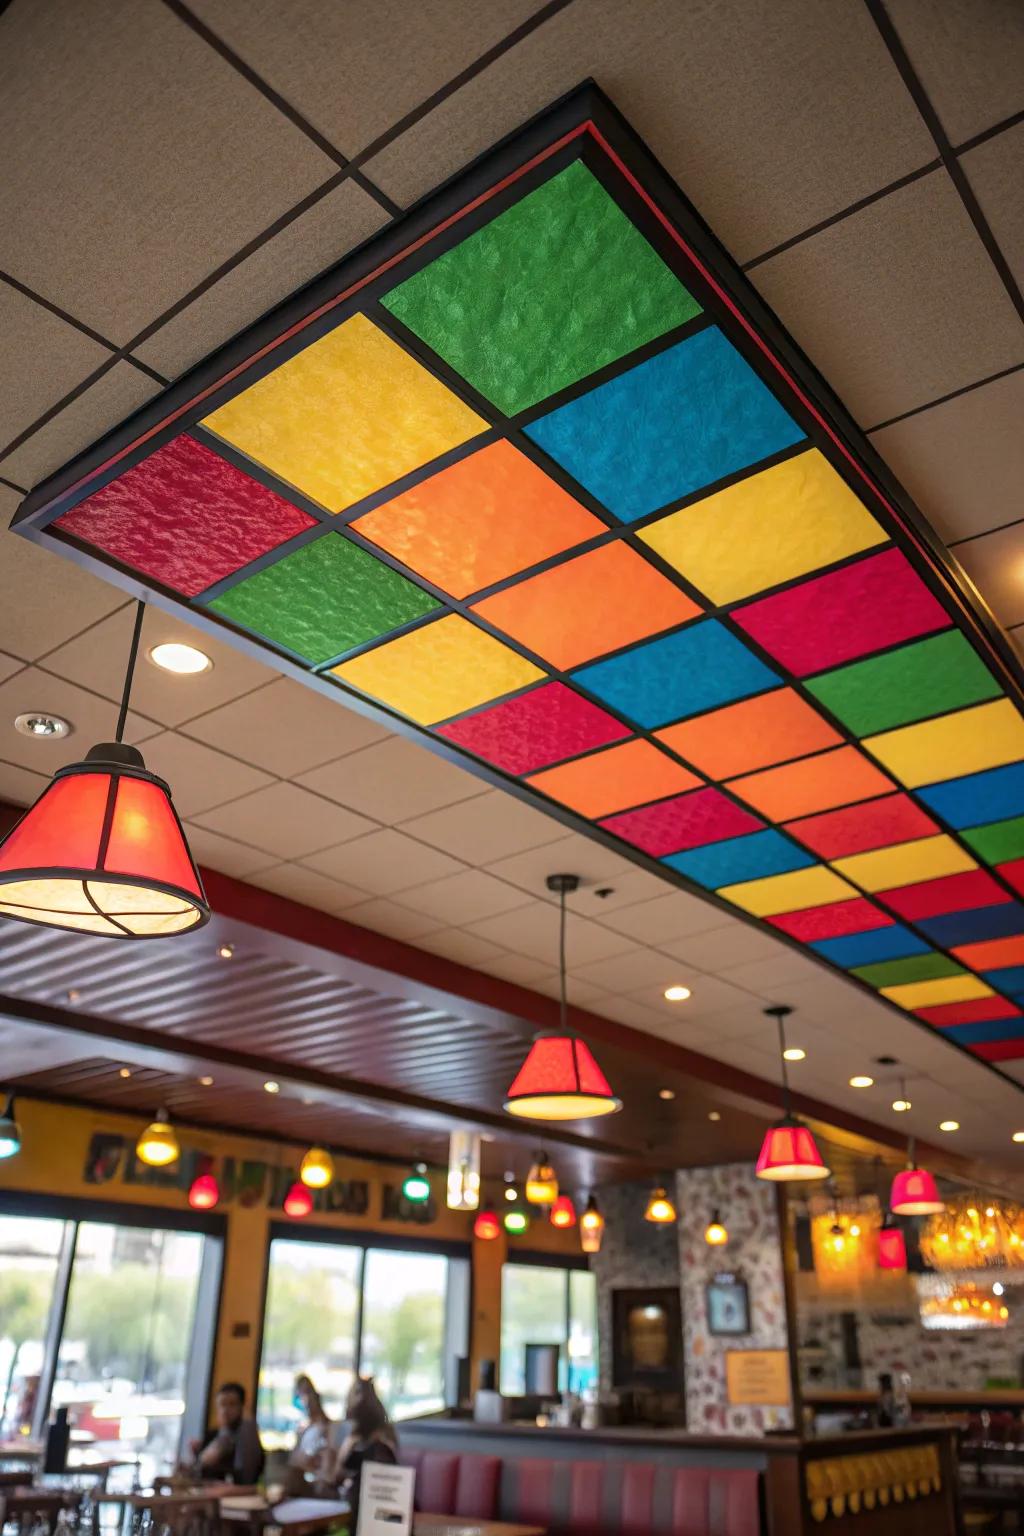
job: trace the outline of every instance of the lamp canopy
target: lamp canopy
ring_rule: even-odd
[[[193,1181],[188,1192],[188,1203],[193,1209],[204,1210],[213,1208],[219,1202],[220,1194],[218,1182],[212,1172],[206,1171],[198,1175]]]
[[[549,1216],[550,1223],[557,1228],[566,1229],[576,1226],[577,1218],[576,1211],[572,1199],[565,1193],[559,1195],[552,1205]]]
[[[313,1198],[309,1188],[300,1180],[296,1180],[290,1186],[284,1198],[283,1209],[287,1216],[300,1220],[311,1213],[313,1206]]]
[[[599,1208],[595,1195],[591,1193],[584,1209],[579,1218],[581,1248],[584,1253],[596,1253],[600,1251],[606,1224],[605,1219]]]
[[[673,1223],[677,1220],[677,1211],[675,1206],[664,1187],[659,1186],[653,1189],[648,1199],[644,1213],[644,1219],[649,1222],[662,1225]]]
[[[473,1225],[474,1236],[481,1241],[493,1241],[501,1234],[501,1224],[496,1213],[492,1207],[486,1206],[478,1212]]]
[[[903,1232],[890,1215],[881,1228],[878,1235],[878,1262],[881,1269],[902,1271],[907,1269],[907,1258],[905,1237]]]
[[[180,1151],[178,1140],[165,1110],[160,1109],[157,1113],[156,1119],[147,1126],[140,1136],[136,1144],[136,1154],[140,1161],[148,1166],[157,1167],[168,1166],[177,1161]]]
[[[530,1167],[524,1187],[524,1194],[528,1203],[539,1206],[552,1206],[558,1198],[559,1186],[554,1169],[550,1163],[546,1152],[541,1151],[536,1162]]]

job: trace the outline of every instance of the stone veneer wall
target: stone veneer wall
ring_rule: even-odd
[[[694,1433],[762,1434],[766,1429],[793,1427],[791,1407],[732,1407],[726,1402],[725,1351],[737,1349],[787,1349],[788,1343],[782,1256],[775,1187],[757,1180],[749,1163],[721,1167],[683,1170],[677,1173],[678,1234],[685,1354],[687,1429]],[[743,1338],[729,1339],[710,1335],[706,1324],[705,1284],[715,1271],[733,1270],[746,1281],[749,1291],[752,1332]],[[702,1236],[717,1206],[731,1236],[725,1248],[709,1249]]]
[[[596,1277],[600,1350],[600,1384],[603,1392],[612,1387],[612,1291],[621,1288],[679,1286],[679,1249],[674,1228],[656,1226],[646,1222],[643,1214],[651,1187],[650,1183],[633,1183],[606,1187],[597,1193],[607,1223],[600,1253],[591,1257],[591,1267]]]

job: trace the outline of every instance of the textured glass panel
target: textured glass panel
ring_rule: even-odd
[[[826,860],[927,836],[938,831],[936,824],[906,794],[891,794],[884,797],[790,822],[785,829]]]
[[[821,865],[807,869],[723,887],[719,894],[757,917],[804,910],[816,905],[852,898],[852,887],[833,871]]]
[[[1001,689],[962,633],[953,630],[808,680],[806,688],[856,735],[866,735],[1000,695]]]
[[[939,977],[964,974],[964,968],[946,956],[933,951],[924,954],[855,967],[852,973],[870,985],[878,988],[900,983],[932,979]]]
[[[588,817],[596,818],[695,788],[703,781],[649,742],[637,738],[536,774],[529,781],[534,788]]]
[[[712,777],[724,779],[839,745],[842,739],[815,709],[790,688],[772,691],[657,731],[658,739],[684,759]]]
[[[869,799],[883,794],[892,787],[888,777],[852,746],[846,746],[729,782],[729,788],[772,820],[784,821],[862,799]]]
[[[768,922],[794,937],[808,943],[818,940],[865,932],[892,924],[893,918],[865,898],[855,897],[768,917]]]
[[[1009,935],[1024,933],[1024,908],[1018,902],[1010,901],[951,913],[917,918],[917,925],[935,943],[945,948],[970,945],[972,941],[997,940]]]
[[[824,958],[845,969],[880,961],[923,953],[927,948],[926,942],[901,925],[889,927],[814,942],[812,948]]]
[[[439,728],[439,734],[511,774],[525,774],[630,735],[628,728],[563,684],[553,682]]]
[[[975,860],[949,836],[940,835],[922,840],[904,842],[891,847],[874,850],[832,861],[836,869],[867,891],[884,890],[976,869]]]
[[[955,911],[1009,902],[1013,898],[986,872],[980,869],[886,890],[884,899],[887,905],[904,917],[912,921]]]
[[[962,832],[963,839],[982,858],[993,865],[1024,856],[1024,816],[1020,816]]]
[[[813,857],[776,831],[769,829],[746,836],[733,838],[691,851],[671,855],[663,861],[689,878],[709,888],[713,888],[785,872],[808,866],[814,862]]]
[[[715,788],[705,788],[601,821],[602,826],[647,853],[656,856],[761,829],[763,825],[759,818],[737,805]]]
[[[1006,999],[993,996],[987,998],[955,1003],[915,1008],[913,1012],[926,1021],[940,1027],[977,1021],[1024,1017],[1020,1008]]]
[[[1010,765],[925,785],[918,789],[919,797],[939,815],[956,828],[973,827],[999,820],[1012,818],[1024,811],[1024,763],[1015,762]],[[941,757],[936,760],[935,771],[949,772],[946,762]]]
[[[1009,699],[1001,699],[942,717],[867,738],[864,743],[901,781],[912,788],[933,783],[937,771],[959,776],[1002,765],[1024,757],[1024,721]]]

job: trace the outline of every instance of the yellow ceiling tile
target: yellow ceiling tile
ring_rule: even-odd
[[[338,512],[487,429],[487,423],[362,314],[357,314],[289,359],[207,417],[204,426],[332,512]]]
[[[770,916],[785,912],[797,911],[854,897],[858,894],[845,880],[823,865],[802,870],[745,882],[721,888],[717,894],[756,916]]]
[[[833,868],[868,891],[879,891],[916,883],[975,869],[976,861],[950,837],[943,835],[907,842],[831,861]]]
[[[863,744],[906,786],[915,787],[963,776],[1024,758],[1024,721],[1009,699],[1000,699],[934,719],[865,738]]]
[[[638,536],[717,604],[731,602],[887,541],[885,532],[819,451],[813,448],[676,512],[639,532]]]
[[[546,675],[542,670],[459,615],[452,614],[425,625],[331,669],[338,678],[422,724],[432,724],[522,688]]]
[[[881,988],[881,994],[904,1008],[913,1009],[984,998],[993,996],[993,989],[976,976],[966,974]]]

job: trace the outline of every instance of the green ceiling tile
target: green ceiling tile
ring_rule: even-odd
[[[519,412],[699,314],[701,308],[588,169],[578,160],[478,231],[391,291],[381,303],[487,398],[509,415]]]
[[[208,607],[245,628],[253,631],[317,664],[333,659],[436,609],[441,605],[416,585],[345,537],[331,531],[239,582],[211,601]]]
[[[851,973],[876,988],[965,974],[964,968],[945,955],[937,952],[923,954],[890,961],[879,962],[854,968]]]
[[[1024,857],[1024,815],[981,826],[963,830],[960,835],[981,858],[992,864],[996,864]]]
[[[966,638],[954,629],[930,638],[823,674],[806,682],[807,689],[856,735],[863,736],[998,696],[1002,691]],[[870,626],[871,616],[865,615],[865,623]]]

